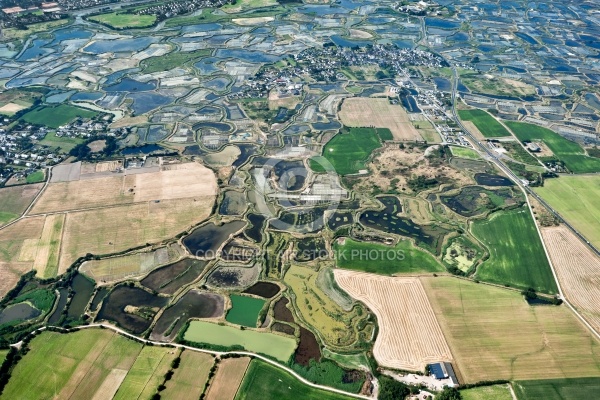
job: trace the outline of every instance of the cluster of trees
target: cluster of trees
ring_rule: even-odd
[[[79,144],[72,149],[69,153],[70,156],[75,157],[79,160],[90,160],[94,158],[110,157],[115,153],[118,148],[118,145],[115,137],[109,136],[104,136],[100,137],[97,137],[86,140],[84,143]],[[105,140],[106,143],[104,148],[98,153],[92,153],[91,149],[88,145],[92,142],[98,140]]]
[[[421,175],[410,179],[407,183],[410,189],[416,192],[422,191],[439,185],[439,181],[435,178],[428,178]]]

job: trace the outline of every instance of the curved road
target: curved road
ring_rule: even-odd
[[[134,340],[147,344],[162,346],[168,345],[169,347],[178,348],[219,356],[228,355],[243,355],[258,358],[276,367],[284,370],[303,383],[311,387],[358,399],[373,400],[373,397],[350,393],[337,389],[326,386],[315,384],[307,380],[288,367],[280,364],[264,356],[250,352],[244,351],[238,351],[222,352],[202,349],[175,343],[157,342],[138,337],[112,325],[106,324],[92,324],[81,326],[69,330],[58,327],[51,327],[54,329],[59,329],[66,332],[69,331],[93,328],[103,328],[108,329]],[[46,326],[30,332],[35,333],[47,330]],[[11,346],[19,348],[23,342],[19,342]]]

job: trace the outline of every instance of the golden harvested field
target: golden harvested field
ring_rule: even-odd
[[[390,129],[395,140],[417,141],[423,139],[411,122],[407,113],[402,106],[390,104],[387,98],[349,98],[344,100],[339,116],[344,125],[351,127],[367,127],[386,128]]]
[[[176,369],[171,380],[166,383],[166,389],[161,394],[161,399],[169,399],[178,400],[187,398],[192,399],[196,399],[200,397],[207,381],[209,372],[214,363],[214,357],[208,354],[184,350],[181,356],[181,362],[179,368]]]
[[[184,255],[184,251],[179,244],[163,247],[152,251],[148,250],[143,252],[110,258],[106,258],[99,260],[93,260],[84,262],[79,269],[81,272],[95,280],[99,284],[109,284],[123,279],[129,277],[141,276],[160,266],[176,261]]]
[[[133,204],[131,205],[69,213],[66,218],[59,264],[59,273],[63,273],[77,258],[88,253],[97,254],[108,254],[121,251],[147,243],[153,243],[170,238],[207,218],[210,214],[216,196],[206,196],[202,197]]]
[[[499,379],[514,380],[547,379],[598,376],[600,372],[600,344],[566,306],[529,306],[519,292],[451,277],[428,277],[421,279],[434,311],[446,337],[462,378],[461,383],[473,383],[478,381]]]
[[[584,317],[596,331],[600,333],[600,259],[585,245],[564,225],[553,227],[545,227],[541,228],[542,235],[556,272],[561,287],[566,298]]]
[[[40,239],[35,247],[37,251],[33,265],[33,267],[37,272],[38,277],[46,278],[55,277],[58,271],[58,264],[61,240],[65,218],[65,214],[53,214],[46,217]]]
[[[64,218],[64,213],[45,217],[43,216],[25,218],[4,229],[0,230],[0,278],[0,296],[4,296],[15,284],[21,275],[35,268],[38,272],[38,276],[45,277],[55,276],[58,263],[60,241]]]
[[[162,167],[161,171],[135,174],[127,174],[101,175],[97,178],[76,180],[67,182],[56,182],[49,184],[42,196],[37,201],[31,212],[33,214],[103,207],[143,202],[215,195],[217,190],[216,178],[211,170],[198,163],[189,163]]]
[[[452,361],[452,355],[421,283],[418,278],[387,277],[376,275],[336,269],[334,273],[337,283],[353,297],[366,304],[376,314],[380,330],[375,342],[373,353],[376,360],[382,366],[405,370],[423,371],[427,363],[439,361]]]
[[[216,374],[208,390],[206,398],[208,400],[233,400],[244,377],[249,364],[251,360],[249,357],[243,357],[241,358],[228,358],[221,361],[218,365]]]

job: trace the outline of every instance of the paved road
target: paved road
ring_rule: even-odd
[[[112,325],[108,324],[91,324],[78,327],[75,329],[103,328],[112,330],[122,335],[141,342],[158,346],[168,345],[174,348],[179,348],[218,356],[229,355],[243,355],[257,358],[287,372],[303,383],[311,387],[339,394],[358,399],[373,400],[376,396],[372,397],[350,393],[337,389],[326,386],[315,384],[307,380],[288,367],[280,364],[264,356],[250,352],[244,351],[237,351],[223,352],[201,349],[180,344],[174,343],[157,342],[138,337]],[[32,332],[41,332],[47,329],[47,327],[42,327]],[[12,345],[14,347],[20,348],[23,342],[19,342]],[[58,327],[52,327],[65,331],[67,330]]]
[[[454,74],[454,78],[452,96],[452,102],[453,106],[452,111],[454,118],[460,127],[482,151],[488,155],[492,162],[493,162],[504,172],[518,184],[525,193],[530,195],[538,201],[557,218],[567,226],[576,236],[599,256],[600,256],[600,251],[594,246],[578,231],[569,223],[564,218],[536,193],[528,186],[523,185],[519,177],[514,174],[500,159],[494,152],[477,140],[463,124],[457,114],[455,105],[458,80],[458,74],[456,70],[456,67],[452,66]]]
[[[454,77],[452,96],[452,113],[455,120],[460,127],[471,140],[483,152],[488,155],[490,160],[502,171],[510,178],[514,181],[524,194],[532,217],[535,222],[535,217],[527,193],[536,198],[539,202],[549,210],[577,235],[577,236],[600,256],[600,252],[592,245],[576,230],[569,224],[554,210],[534,192],[529,187],[524,185],[518,177],[488,148],[478,141],[462,123],[456,112],[456,96],[458,81],[458,74],[455,66],[452,66]],[[595,330],[570,303],[563,293],[556,271],[549,254],[537,223],[535,225],[556,283],[560,297],[564,302],[591,332],[595,336],[600,340],[600,333]]]
[[[22,219],[28,216],[28,214],[35,204],[36,202],[43,193],[47,187],[50,182],[52,175],[52,167],[49,167],[47,173],[47,177],[46,181],[43,186],[24,212],[22,213],[20,217],[13,221],[1,227],[0,226],[0,230],[4,229],[16,223]]]

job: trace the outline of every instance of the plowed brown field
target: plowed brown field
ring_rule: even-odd
[[[333,272],[337,283],[353,297],[365,303],[377,316],[380,332],[375,342],[373,353],[376,360],[382,366],[406,370],[423,370],[428,363],[440,361],[452,361],[452,356],[450,350],[421,283],[418,278],[406,277],[387,277],[337,269]]]

